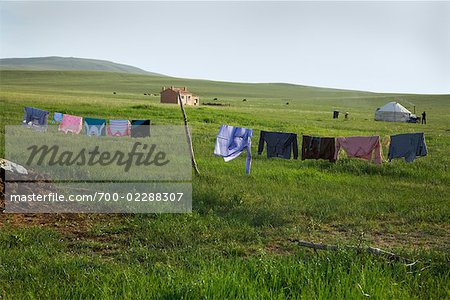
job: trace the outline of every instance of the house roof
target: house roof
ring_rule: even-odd
[[[164,90],[164,91],[168,90],[172,90],[178,93],[183,94],[191,94],[192,96],[192,92],[191,92],[186,89],[185,91],[184,88],[179,88],[175,87],[171,88],[173,87],[169,87]]]

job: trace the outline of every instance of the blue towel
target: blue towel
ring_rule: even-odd
[[[56,123],[60,123],[62,121],[63,115],[62,113],[56,112],[55,112],[53,116],[52,122],[51,122],[52,124]]]
[[[388,157],[390,161],[395,158],[405,158],[405,161],[410,162],[414,161],[416,157],[420,157],[428,155],[427,147],[425,143],[425,138],[423,133],[408,133],[404,134],[392,135],[389,148],[389,153]]]
[[[86,135],[91,136],[105,136],[106,134],[106,120],[102,119],[90,118],[84,118],[85,128]]]

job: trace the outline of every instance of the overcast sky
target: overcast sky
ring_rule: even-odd
[[[132,65],[146,70],[179,77],[245,82],[284,82],[308,85],[386,92],[432,93],[450,93],[450,2],[232,2],[7,2],[1,1],[0,6],[0,57],[66,56],[101,59]]]

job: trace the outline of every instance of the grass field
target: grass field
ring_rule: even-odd
[[[0,97],[2,105],[0,158],[4,156],[4,125],[21,124],[24,105],[76,115],[105,118],[150,118],[153,124],[183,124],[179,106],[159,104],[159,96],[144,96],[144,93],[158,94],[162,86],[187,86],[205,102],[223,103],[227,106],[186,107],[193,136],[193,145],[202,176],[193,179],[193,213],[177,215],[0,215],[0,298],[189,298],[254,298],[302,298],[310,299],[347,298],[412,299],[423,298],[442,299],[450,297],[450,154],[450,95],[397,95],[327,89],[280,84],[240,84],[113,73],[41,71],[0,71]],[[345,158],[336,162],[269,159],[256,153],[260,130],[282,131],[327,136],[380,135],[383,139],[393,133],[425,132],[429,155],[409,164],[399,160],[379,166],[363,161]],[[228,163],[213,155],[215,138],[220,124],[254,128],[252,173],[249,177],[244,174],[245,156]],[[292,239],[343,245],[372,245],[400,254],[418,262],[411,266],[351,251],[315,252],[298,246]],[[379,122],[373,120],[374,110],[389,101],[400,101],[411,111],[413,102],[418,113],[427,110],[428,125]],[[331,118],[333,109],[349,112],[349,120]],[[383,145],[383,153],[387,157],[387,146]]]

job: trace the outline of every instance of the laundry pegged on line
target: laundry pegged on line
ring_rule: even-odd
[[[298,159],[298,149],[297,134],[292,133],[261,131],[260,136],[258,147],[258,154],[261,155],[264,150],[264,144],[267,143],[267,148],[266,152],[268,158],[276,157],[280,158],[289,159],[291,158],[291,153],[293,153],[294,159]]]
[[[340,149],[342,148],[346,153],[349,158],[358,158],[369,161],[373,161],[377,164],[381,164],[382,160],[380,138],[379,136],[358,136],[354,137],[340,137],[336,138],[335,153],[335,159],[338,159]]]
[[[108,132],[108,136],[117,136],[121,137],[130,135],[130,122],[127,120],[110,120],[107,132]]]
[[[226,125],[222,125],[219,130],[216,140],[215,148],[214,153],[215,155],[223,157],[226,162],[230,161],[234,159],[239,156],[242,152],[246,150],[247,154],[246,161],[246,174],[250,174],[251,163],[252,159],[251,152],[251,138],[253,135],[253,131],[252,129],[237,127]]]
[[[311,159],[321,159],[328,160],[331,162],[335,162],[336,160],[335,154],[336,150],[335,145],[335,138],[325,137],[318,137],[306,135],[302,135],[302,160]]]
[[[424,133],[407,133],[405,134],[392,135],[390,138],[391,140],[389,147],[389,152],[388,157],[389,161],[396,158],[405,158],[405,162],[410,162],[414,161],[418,157],[422,157],[428,154],[427,146],[426,146]]]
[[[106,134],[106,120],[104,119],[90,118],[84,118],[85,129],[86,135],[91,136],[105,136]]]
[[[82,117],[65,114],[64,114],[58,128],[58,130],[63,132],[67,134],[69,132],[73,133],[74,134],[78,134],[81,132],[82,128]]]
[[[140,138],[149,137],[150,135],[150,129],[151,121],[149,120],[132,120],[131,123],[131,137],[134,138]]]
[[[24,107],[24,111],[23,124],[28,127],[39,131],[43,131],[47,130],[48,122],[48,118],[49,112],[45,110],[40,109],[31,107]]]
[[[52,119],[51,124],[59,124],[61,122],[63,117],[63,113],[57,112],[55,112]]]

